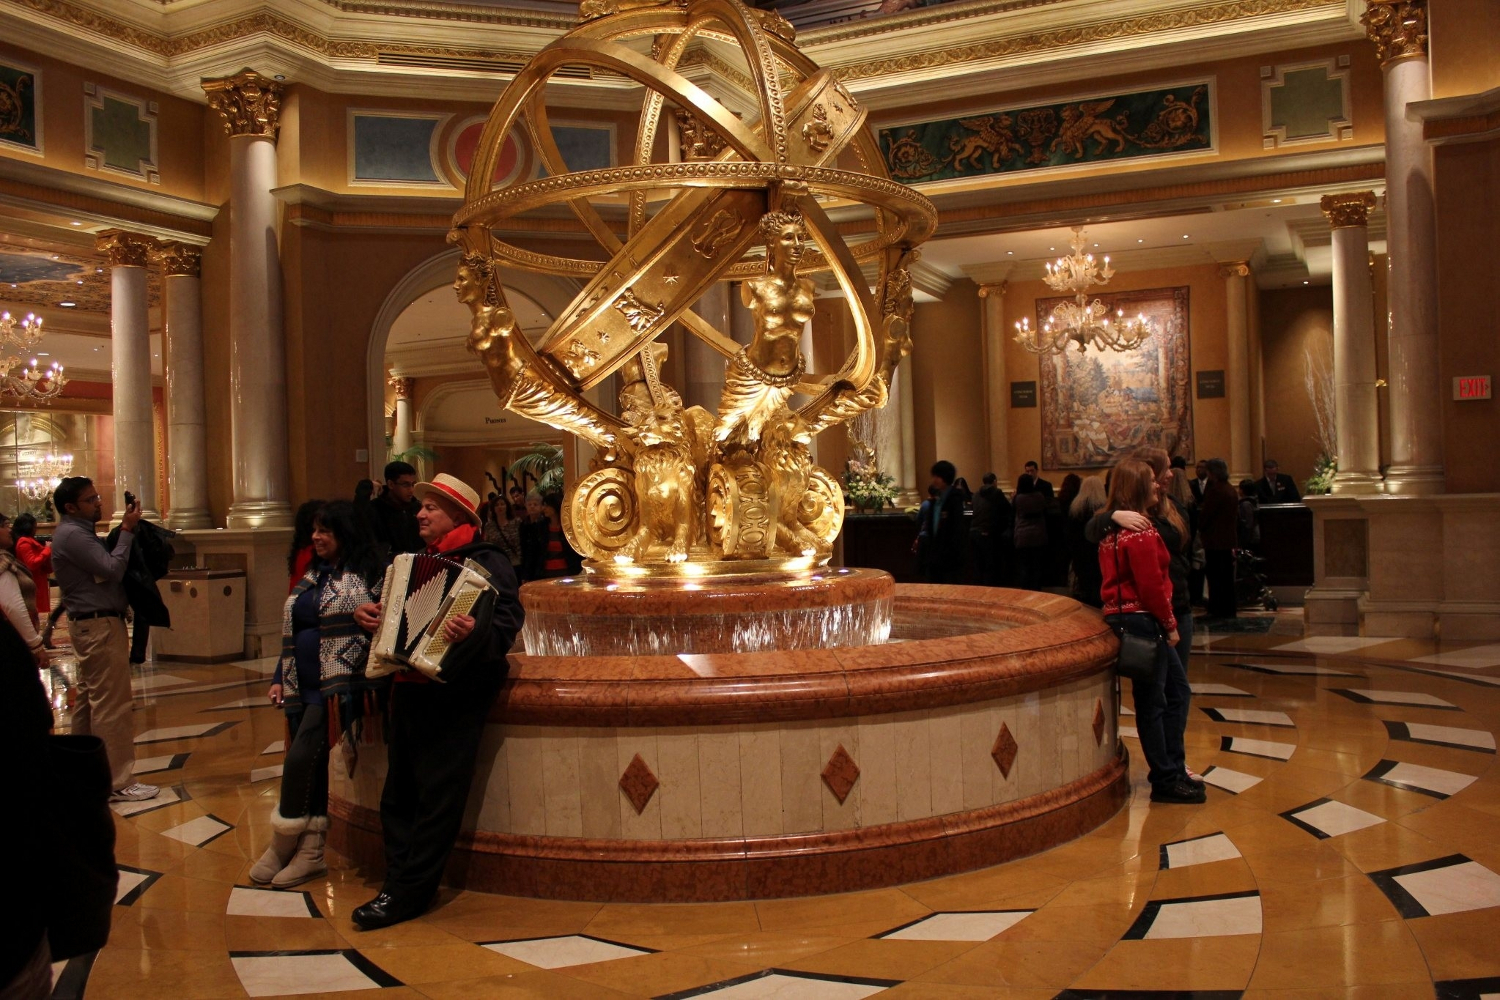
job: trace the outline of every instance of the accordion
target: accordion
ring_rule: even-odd
[[[472,615],[478,619],[487,618],[496,593],[484,569],[469,559],[462,563],[429,554],[398,554],[385,575],[381,600],[383,608],[381,624],[373,637],[366,677],[379,677],[404,669],[414,669],[434,680],[444,680],[445,661],[454,648],[444,635],[444,626],[456,616]],[[475,629],[486,627],[480,620]]]

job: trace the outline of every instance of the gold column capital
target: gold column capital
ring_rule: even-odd
[[[400,375],[393,372],[389,376],[387,382],[395,391],[396,400],[411,400],[414,393],[414,378]]]
[[[1410,58],[1426,58],[1428,54],[1427,0],[1367,0],[1367,7],[1360,21],[1366,28],[1368,36],[1376,45],[1381,66],[1385,68],[1397,61]]]
[[[201,248],[195,245],[174,241],[160,241],[152,248],[149,255],[151,260],[162,265],[165,276],[176,276],[199,277],[201,272]]]
[[[1325,195],[1321,198],[1320,207],[1323,213],[1328,218],[1332,229],[1363,227],[1367,226],[1369,212],[1376,204],[1376,197],[1373,191],[1357,192]]]
[[[109,267],[147,267],[149,256],[156,244],[152,238],[125,230],[112,229],[98,233],[96,239],[96,249],[105,255]]]
[[[210,107],[222,117],[227,133],[232,136],[268,137],[274,142],[278,135],[281,100],[284,86],[279,82],[247,68],[230,77],[201,79],[201,84],[208,97]]]
[[[1220,276],[1227,279],[1233,277],[1247,277],[1250,273],[1250,269],[1248,261],[1235,261],[1225,263],[1220,267]]]
[[[1008,288],[1008,281],[979,284],[978,293],[979,298],[984,299],[988,298],[992,294],[999,298],[1003,298]]]

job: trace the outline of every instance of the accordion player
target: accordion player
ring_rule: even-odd
[[[450,679],[452,668],[459,657],[452,655],[461,645],[448,642],[444,627],[454,616],[469,615],[477,621],[475,631],[481,634],[487,629],[497,593],[483,567],[469,559],[461,563],[435,554],[397,554],[384,579],[381,601],[383,611],[380,625],[372,639],[367,677],[374,678],[411,668],[438,682]]]

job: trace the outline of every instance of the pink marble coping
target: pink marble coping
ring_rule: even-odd
[[[551,614],[655,616],[694,616],[795,610],[870,602],[891,596],[897,584],[888,572],[858,568],[823,568],[806,576],[786,577],[774,576],[726,579],[641,581],[595,580],[587,576],[529,582],[521,588],[521,600],[528,613]]]
[[[491,713],[491,721],[515,725],[656,726],[776,722],[871,715],[965,704],[1046,689],[1112,669],[1118,643],[1098,611],[1059,595],[997,588],[897,584],[894,605],[898,616],[938,615],[946,619],[965,618],[975,623],[973,634],[865,646],[780,652],[614,657],[510,656],[510,675]]]

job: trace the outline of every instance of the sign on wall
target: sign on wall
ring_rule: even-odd
[[[1037,381],[1014,381],[1010,383],[1011,408],[1033,408],[1037,406]]]
[[[1132,447],[1156,447],[1191,460],[1193,453],[1192,418],[1189,385],[1189,287],[1183,286],[1098,295],[1109,313],[1121,308],[1128,314],[1141,314],[1155,323],[1155,332],[1137,349],[1124,352],[1089,350],[1083,354],[1075,350],[1040,357],[1042,466],[1049,469],[1096,468],[1111,464]],[[1053,297],[1036,300],[1038,328],[1058,304],[1071,299]]]
[[[913,122],[879,129],[879,142],[892,178],[912,184],[1018,171],[1113,162],[1119,160],[1214,150],[1211,79],[1144,90],[994,111],[960,118]]]
[[[1196,395],[1198,399],[1224,398],[1226,393],[1225,370],[1201,370],[1196,373]]]

